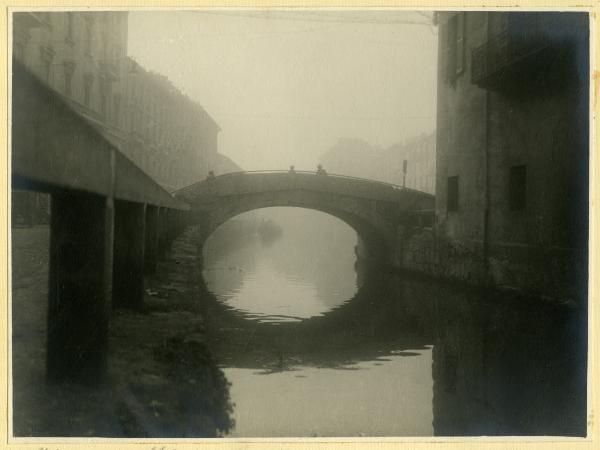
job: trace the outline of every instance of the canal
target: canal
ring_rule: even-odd
[[[586,425],[587,318],[585,310],[518,297],[511,297],[376,270],[357,262],[354,249],[358,239],[353,230],[340,221],[326,214],[295,208],[270,208],[240,215],[217,230],[204,246],[202,279],[209,293],[202,299],[210,345],[229,382],[236,424],[227,437],[541,435],[585,435]]]

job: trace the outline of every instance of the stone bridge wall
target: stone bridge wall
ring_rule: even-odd
[[[389,263],[391,252],[395,242],[396,230],[408,220],[412,212],[427,209],[433,209],[433,196],[428,194],[387,184],[352,178],[310,173],[248,173],[230,174],[203,181],[178,192],[176,196],[192,205],[192,221],[202,224],[202,235],[206,238],[221,224],[239,214],[256,209],[278,206],[299,207],[317,210],[330,214],[345,222],[357,232],[369,256]]]

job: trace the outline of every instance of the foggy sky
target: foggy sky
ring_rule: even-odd
[[[397,11],[279,11],[211,10],[205,11],[155,11],[131,12],[129,16],[129,54],[147,69],[166,75],[181,90],[203,106],[222,128],[219,138],[219,150],[247,170],[266,169],[285,169],[292,163],[299,169],[314,170],[320,156],[341,137],[360,138],[374,145],[387,146],[435,128],[437,29],[405,22],[431,23],[429,19],[418,13]]]

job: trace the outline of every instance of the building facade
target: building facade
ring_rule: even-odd
[[[589,127],[588,122],[589,33],[587,13],[447,12],[437,14],[439,28],[436,212],[436,233],[463,249],[464,259],[455,271],[458,279],[482,278],[495,285],[516,287],[537,293],[573,298],[586,288],[587,272]]]
[[[111,11],[71,11],[67,12],[19,12],[13,14],[13,55],[51,88],[62,95],[75,110],[96,127],[123,153],[167,190],[174,190],[205,178],[216,159],[218,126],[203,108],[176,89],[166,77],[147,71],[128,56],[128,13]]]
[[[126,67],[128,22],[127,12],[101,12],[74,11],[70,12],[19,12],[13,14],[13,57],[20,61],[51,88],[61,94],[77,112],[106,132],[121,137],[119,124],[121,119],[122,105],[121,84]]]
[[[59,93],[81,115],[108,134],[118,134],[113,120],[119,110],[118,99],[118,82],[121,76],[122,62],[127,52],[127,12],[96,12],[78,11],[58,13],[37,11],[33,12],[15,12],[12,16],[12,39],[13,58],[19,61],[50,88]],[[13,224],[20,220],[29,225],[49,220],[49,195],[14,190],[13,195]]]
[[[174,87],[167,77],[146,70],[132,59],[128,59],[128,66],[122,87],[125,111],[121,125],[126,131],[127,140],[123,148],[124,153],[167,190],[172,191],[204,179],[217,162],[217,145],[219,126],[205,110]]]

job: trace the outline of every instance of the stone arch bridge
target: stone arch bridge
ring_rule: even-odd
[[[388,250],[392,248],[400,227],[405,229],[418,224],[426,215],[430,222],[434,205],[434,196],[423,192],[376,181],[345,176],[296,171],[258,171],[254,172],[237,172],[209,178],[177,191],[175,197],[188,203],[191,208],[188,224],[200,225],[202,241],[206,240],[217,227],[231,218],[245,212],[261,208],[278,206],[301,207],[325,212],[342,220],[355,230],[368,257],[385,261],[389,258]]]

